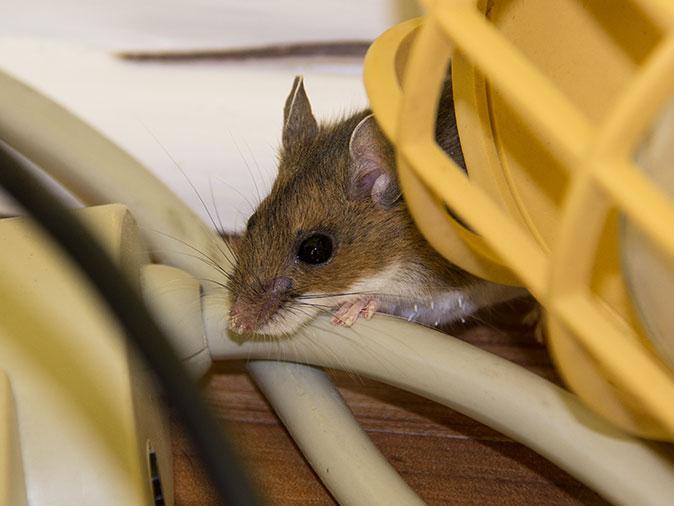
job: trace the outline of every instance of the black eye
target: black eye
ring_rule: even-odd
[[[321,264],[326,262],[331,258],[333,250],[333,246],[331,238],[323,234],[317,233],[308,237],[300,244],[297,255],[298,259],[303,262],[309,264]]]

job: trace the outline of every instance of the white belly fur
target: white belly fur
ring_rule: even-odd
[[[402,317],[408,320],[434,326],[442,325],[466,318],[481,309],[486,307],[527,295],[526,290],[514,287],[490,284],[485,284],[477,287],[439,293],[430,299],[388,301],[384,300],[380,305],[380,311]]]
[[[441,291],[431,296],[417,296],[413,295],[417,290],[405,275],[400,265],[394,264],[376,276],[361,280],[349,289],[354,293],[370,293],[379,301],[379,311],[428,325],[438,326],[468,317],[480,309],[527,295],[527,291],[522,288],[483,282],[457,290]]]

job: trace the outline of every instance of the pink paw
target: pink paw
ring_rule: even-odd
[[[368,320],[372,318],[378,307],[377,301],[373,299],[359,299],[355,301],[346,302],[340,305],[332,317],[331,322],[334,325],[338,325],[350,327],[356,322],[361,314],[364,318]]]

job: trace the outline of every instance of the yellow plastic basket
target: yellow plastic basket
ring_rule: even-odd
[[[396,148],[401,186],[417,224],[432,245],[451,261],[482,278],[526,286],[547,309],[550,351],[567,384],[595,410],[629,432],[648,438],[674,440],[674,374],[655,352],[636,315],[623,274],[619,244],[619,220],[629,220],[674,266],[674,202],[632,161],[636,150],[674,90],[674,3],[663,0],[502,0],[482,1],[440,0],[426,3],[427,16],[394,27],[376,39],[365,60],[365,83],[376,119]],[[438,101],[450,59],[458,126],[469,177],[438,147],[433,138]],[[466,229],[447,213],[446,205],[472,228]]]

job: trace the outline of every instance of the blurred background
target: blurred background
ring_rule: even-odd
[[[280,142],[283,106],[294,76],[301,73],[316,116],[325,121],[368,106],[362,81],[362,59],[370,42],[387,28],[421,13],[415,0],[321,0],[317,2],[294,0],[152,0],[148,1],[4,0],[0,5],[0,68],[29,84],[79,116],[130,153],[165,182],[207,222],[216,215],[226,230],[240,230],[256,202],[265,195],[276,174],[276,151]],[[410,484],[430,503],[517,504],[606,504],[597,495],[532,451],[464,416],[413,395],[340,372],[330,372],[363,427]],[[262,397],[249,381],[241,364],[220,364],[207,381],[206,392],[219,417],[234,423],[236,440],[249,443],[244,456],[255,465],[256,478],[276,504],[331,504],[329,497]],[[489,321],[448,330],[462,339],[515,362],[552,381],[560,381],[542,344],[535,342],[530,328],[522,328],[517,309],[508,308],[507,315],[489,314],[501,330]],[[215,504],[214,496],[198,472],[199,463],[179,427],[174,427],[174,459],[181,488],[176,492],[179,504]],[[20,212],[0,195],[0,216]]]
[[[305,74],[307,90],[317,117],[327,119],[367,106],[361,77],[362,57],[369,42],[390,26],[419,13],[416,2],[409,0],[383,0],[306,2],[297,0],[198,0],[104,1],[62,0],[57,5],[47,0],[6,0],[0,4],[0,67],[31,85],[74,112],[132,154],[165,181],[204,218],[208,217],[191,183],[211,207],[216,203],[224,228],[240,229],[256,200],[266,192],[275,175],[275,154],[280,138],[283,104],[295,74]],[[1,200],[0,215],[18,212],[6,200]],[[129,54],[145,59],[128,59]]]

